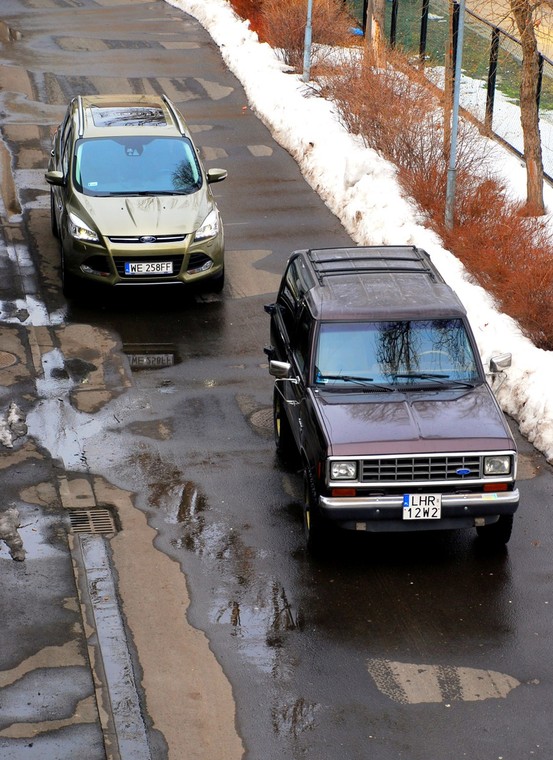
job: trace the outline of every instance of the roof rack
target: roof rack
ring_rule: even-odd
[[[83,103],[81,95],[77,96],[78,110],[78,137],[82,139],[84,132],[84,110]]]
[[[385,248],[379,246],[342,249],[361,252],[369,250],[382,255],[377,256],[371,255],[359,255],[352,259],[348,259],[341,256],[332,256],[322,259],[315,259],[313,254],[327,250],[331,251],[337,249],[308,249],[307,255],[320,286],[324,284],[324,278],[331,276],[372,273],[391,273],[395,274],[416,273],[424,273],[436,281],[436,271],[429,262],[428,255],[425,251],[414,246],[398,246],[393,248],[394,251],[407,251],[416,256],[392,256],[387,254]],[[392,267],[385,264],[387,263],[410,262],[411,265]],[[343,266],[324,269],[321,265],[337,263]],[[370,262],[370,265],[363,266],[363,262]]]
[[[175,107],[170,99],[164,94],[162,94],[162,99],[165,103],[173,118],[178,129],[182,136],[186,136],[186,130],[181,118]]]

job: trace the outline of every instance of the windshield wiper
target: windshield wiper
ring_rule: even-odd
[[[320,383],[320,381],[329,380],[343,381],[347,383],[352,383],[360,385],[365,388],[389,391],[394,391],[394,388],[386,385],[375,383],[373,378],[368,377],[345,375],[336,375],[318,374],[317,378],[317,382]]]
[[[441,385],[450,385],[454,384],[471,388],[475,386],[475,383],[456,379],[450,379],[450,376],[446,374],[428,373],[402,373],[393,375],[394,380],[397,379],[414,379],[429,380],[437,383]]]

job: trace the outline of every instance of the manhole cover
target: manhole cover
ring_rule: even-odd
[[[14,354],[4,351],[0,351],[0,369],[6,368],[13,365],[17,362],[17,358]]]
[[[69,510],[69,516],[72,533],[78,533],[107,534],[116,532],[116,528],[113,516],[109,509],[75,509]]]
[[[263,429],[268,430],[272,430],[273,426],[273,411],[271,407],[256,411],[252,414],[250,418],[252,424],[257,427]]]

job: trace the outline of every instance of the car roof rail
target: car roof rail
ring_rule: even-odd
[[[77,129],[79,138],[82,138],[84,133],[84,110],[82,98],[79,94],[77,97],[78,124]]]
[[[181,116],[170,99],[164,94],[162,94],[162,99],[166,105],[172,116],[177,126],[181,135],[186,136],[187,132],[186,127],[183,121]]]
[[[342,275],[375,274],[383,273],[392,274],[425,274],[435,281],[443,281],[439,273],[432,264],[428,254],[423,250],[414,246],[365,246],[367,247],[332,249],[308,249],[306,253],[314,273],[320,285],[324,285],[325,278]],[[336,254],[340,252],[352,251],[355,255],[351,259]],[[321,258],[316,254],[323,254],[327,252],[329,257]],[[335,266],[325,267],[329,264],[337,264],[342,266]],[[393,250],[396,255],[390,255]]]

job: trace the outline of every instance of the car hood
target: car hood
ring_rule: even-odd
[[[326,432],[330,455],[353,455],[392,454],[441,451],[514,449],[515,445],[503,415],[489,387],[484,383],[467,392],[449,391],[430,392],[416,391],[383,395],[379,393],[362,396],[358,394],[313,393],[312,397],[321,423]]]
[[[79,196],[80,205],[88,218],[82,219],[105,236],[128,236],[174,234],[190,234],[200,226],[213,206],[205,197],[205,190],[188,195],[160,196],[95,197]],[[84,216],[79,208],[77,215]]]

